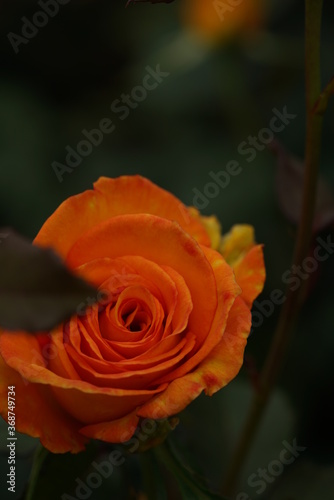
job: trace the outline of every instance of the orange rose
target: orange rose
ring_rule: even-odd
[[[10,333],[3,330],[0,337],[1,415],[7,415],[7,386],[16,385],[16,430],[39,438],[45,447],[55,453],[81,451],[89,437],[111,442],[125,442],[133,435],[140,417],[158,419],[177,414],[202,392],[211,395],[235,377],[242,364],[244,350],[251,325],[250,306],[263,287],[264,273],[262,247],[254,244],[252,229],[247,226],[237,226],[220,241],[218,224],[215,218],[201,218],[197,210],[187,208],[174,196],[139,176],[126,176],[115,179],[100,178],[91,190],[67,199],[45,223],[34,241],[36,245],[53,248],[62,258],[68,267],[99,289],[103,300],[85,309],[80,305],[80,312],[51,332],[36,336],[23,332]],[[229,263],[212,246],[211,242],[225,254]]]

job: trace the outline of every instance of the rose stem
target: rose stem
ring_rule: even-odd
[[[323,0],[305,0],[305,62],[306,96],[306,134],[305,157],[305,174],[303,190],[301,219],[298,228],[293,259],[293,263],[298,266],[308,254],[312,231],[312,227],[316,197],[317,178],[319,167],[321,147],[322,115],[315,113],[314,107],[321,93],[320,62],[321,19]],[[302,287],[295,293],[288,289],[285,301],[280,313],[276,330],[260,377],[259,390],[254,394],[247,419],[228,469],[223,487],[223,494],[228,495],[233,494],[238,477],[259,425],[271,392],[276,381],[290,339],[292,335],[292,327],[301,307]]]
[[[155,463],[152,454],[152,450],[148,450],[143,452],[139,455],[142,472],[145,491],[146,496],[148,500],[154,500],[157,498],[156,485],[156,478],[154,472],[154,467]]]
[[[42,467],[45,460],[49,453],[49,451],[40,444],[35,451],[33,463],[31,472],[26,493],[25,500],[32,500],[34,495],[40,471]]]

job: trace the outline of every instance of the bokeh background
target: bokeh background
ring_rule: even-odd
[[[217,214],[226,232],[236,223],[248,223],[255,227],[257,241],[264,243],[267,278],[265,289],[259,301],[266,300],[274,289],[286,290],[281,275],[290,268],[296,225],[279,209],[285,196],[291,201],[288,186],[280,188],[280,204],[277,194],[277,161],[269,147],[257,152],[252,162],[238,151],[239,145],[268,125],[275,109],[297,115],[276,137],[295,156],[303,157],[305,132],[304,51],[304,2],[300,0],[244,0],[221,20],[211,0],[176,0],[170,4],[142,3],[125,8],[125,0],[71,0],[25,43],[19,43],[15,52],[9,33],[22,36],[23,17],[31,21],[41,7],[33,0],[0,0],[1,42],[0,111],[0,226],[11,226],[32,240],[48,216],[69,196],[90,188],[100,175],[113,177],[125,174],[141,174],[178,196],[185,204],[194,205],[195,189],[202,193],[210,179],[209,173],[223,171],[230,160],[238,161],[243,171],[206,203],[203,214]],[[308,279],[308,293],[280,379],[240,481],[239,492],[246,492],[250,498],[286,500],[328,500],[334,496],[333,363],[334,350],[333,301],[334,257],[332,254]],[[252,331],[246,354],[247,363],[235,381],[211,398],[202,396],[186,410],[174,435],[184,453],[216,489],[220,484],[245,415],[258,370],[263,365],[280,309],[275,306],[274,312]],[[92,458],[88,457],[54,457],[43,474],[36,498],[61,498],[62,493],[74,494],[75,477],[85,477]],[[81,130],[97,128],[102,118],[110,118],[115,127],[71,173],[65,172],[60,183],[52,166],[54,162],[65,163],[66,145],[75,148],[84,137]],[[91,495],[93,499],[116,498],[138,498],[142,489],[138,463],[132,456],[123,471],[119,471]],[[259,494],[249,483],[249,476],[279,457],[284,439],[292,444],[293,439],[307,449]],[[143,82],[148,67],[155,68],[170,74],[123,120],[110,106]],[[334,73],[333,4],[325,0],[322,47],[323,83],[327,82]],[[1,472],[1,498],[21,498],[29,472],[35,441],[20,435],[18,442],[19,463],[17,494],[9,494]],[[334,182],[333,157],[334,122],[331,102],[325,120],[321,172],[330,189]],[[7,468],[5,440],[1,438],[1,471]],[[330,224],[322,229],[322,237],[326,239],[333,229]]]

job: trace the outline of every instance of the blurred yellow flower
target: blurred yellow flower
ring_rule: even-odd
[[[182,0],[181,5],[181,14],[184,25],[204,40],[210,43],[215,43],[238,36],[248,35],[254,33],[264,23],[264,0]]]

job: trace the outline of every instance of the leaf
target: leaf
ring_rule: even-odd
[[[120,467],[113,467],[106,454],[101,455],[101,445],[96,441],[91,441],[83,452],[76,454],[67,453],[63,454],[58,454],[46,453],[40,465],[38,476],[34,478],[34,470],[37,464],[33,463],[32,472],[26,491],[30,496],[24,500],[56,500],[82,498],[90,498],[90,500],[105,500],[113,498],[119,498],[117,491],[120,485],[120,473],[122,472]],[[94,464],[100,465],[104,462],[108,462],[110,467],[105,476],[95,468]]]
[[[285,216],[294,224],[298,224],[301,214],[304,171],[303,163],[297,158],[290,155],[278,141],[274,141],[270,148],[277,157],[277,166],[276,187],[279,205]],[[334,199],[331,190],[323,179],[319,178],[317,189],[315,216],[313,224],[313,232],[316,234],[334,224]]]
[[[205,483],[205,479],[192,470],[188,465],[184,464],[171,442],[167,439],[163,444],[156,448],[154,450],[158,458],[169,470],[173,475],[177,482],[183,499],[186,500],[227,500],[226,498],[210,490]]]
[[[40,472],[49,454],[49,451],[41,445],[39,445],[36,450],[34,456],[33,464],[30,476],[28,483],[28,487],[27,487],[25,500],[33,500],[35,488],[38,482]]]
[[[77,308],[91,296],[96,297],[96,291],[87,283],[70,273],[57,255],[50,249],[43,249],[33,245],[27,240],[10,230],[2,229],[0,233],[1,237],[0,252],[0,326],[10,330],[25,330],[31,332],[47,330],[51,329],[69,317],[75,312]]]
[[[154,451],[151,449],[139,455],[139,460],[141,468],[144,488],[147,500],[168,500],[167,496],[167,492],[164,483],[164,479],[155,456]]]
[[[8,454],[7,440],[8,434],[8,424],[2,419],[0,419],[0,471],[8,471],[3,474],[0,482],[1,500],[17,500],[23,498],[23,491],[28,480],[31,467],[31,460],[35,450],[39,443],[38,438],[34,438],[16,431],[17,442],[16,440],[15,459],[16,474],[15,483],[15,495],[7,489],[9,485],[6,482],[8,478],[5,474],[9,473]]]

